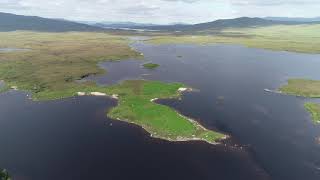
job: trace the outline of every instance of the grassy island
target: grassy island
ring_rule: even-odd
[[[98,86],[93,82],[86,82],[82,83],[75,81],[92,74],[99,74],[105,72],[97,66],[98,62],[109,60],[118,60],[130,57],[137,57],[141,54],[130,49],[128,40],[117,36],[113,36],[103,33],[47,33],[25,32],[7,32],[5,33],[0,33],[0,48],[13,48],[28,49],[28,51],[13,51],[0,53],[0,80],[4,80],[5,84],[1,91],[12,89],[22,90],[31,93],[33,100],[51,100],[58,99],[80,95],[106,95],[118,98],[118,106],[108,112],[108,116],[115,119],[139,125],[149,132],[154,137],[175,141],[202,140],[210,143],[214,143],[218,140],[226,136],[206,129],[195,121],[183,116],[174,110],[166,106],[157,104],[152,101],[158,98],[179,98],[183,84],[175,83],[170,84],[158,82],[137,80],[133,81],[126,81],[120,84],[112,86]]]
[[[202,45],[215,43],[219,43],[238,44],[256,48],[261,48],[282,51],[288,51],[306,53],[320,53],[320,35],[319,31],[320,25],[314,24],[316,25],[278,25],[262,27],[240,28],[229,28],[221,30],[209,29],[205,31],[197,32],[193,32],[190,34],[170,35],[156,36],[147,41],[156,44],[200,44]]]
[[[143,67],[147,69],[154,69],[160,66],[159,64],[151,63],[147,63],[143,64]]]

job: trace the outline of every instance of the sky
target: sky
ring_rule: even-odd
[[[316,17],[320,16],[320,0],[0,0],[0,12],[12,13],[24,15],[32,15],[53,18],[61,18],[70,20],[85,21],[92,21],[125,22],[152,23],[159,24],[182,23],[196,23],[212,21],[218,19],[225,19],[245,16],[250,17],[282,16],[287,17]]]

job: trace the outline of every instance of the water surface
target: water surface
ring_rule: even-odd
[[[303,104],[307,99],[264,92],[264,88],[275,89],[292,77],[320,79],[320,55],[313,55],[263,50],[230,45],[215,45],[205,46],[183,45],[153,45],[134,42],[133,47],[144,53],[146,61],[132,60],[102,63],[100,66],[107,69],[108,74],[100,77],[88,77],[102,85],[113,84],[126,79],[146,79],[170,82],[182,82],[200,90],[196,92],[184,94],[182,100],[161,100],[160,103],[168,105],[197,120],[206,127],[224,132],[232,136],[231,142],[222,145],[214,146],[199,142],[175,143],[150,138],[148,134],[139,127],[111,120],[105,117],[105,111],[116,105],[114,100],[98,97],[81,97],[49,102],[31,102],[25,94],[13,91],[0,95],[0,128],[0,143],[3,148],[0,149],[0,166],[8,169],[17,180],[70,179],[188,179],[250,180],[269,179],[282,180],[286,179],[295,180],[307,179],[316,180],[320,179],[320,145],[316,143],[316,137],[320,136],[320,127],[312,124],[309,114],[303,109]],[[140,68],[145,61],[160,64],[159,68],[152,70]],[[241,147],[236,147],[235,144],[241,143]]]
[[[257,167],[249,155],[238,148],[231,148],[223,145],[213,146],[203,143],[192,142],[188,143],[172,143],[150,138],[148,134],[140,128],[129,124],[111,120],[105,117],[106,110],[116,105],[115,101],[109,98],[93,97],[80,97],[48,102],[32,102],[25,93],[12,91],[0,95],[0,141],[1,145],[0,154],[0,166],[7,168],[12,175],[14,180],[68,180],[72,179],[83,180],[93,179],[98,180],[115,179],[119,180],[136,179],[154,180],[173,179],[228,179],[232,180],[240,176],[246,179],[264,179],[265,175],[263,171]],[[233,172],[225,174],[226,171]]]

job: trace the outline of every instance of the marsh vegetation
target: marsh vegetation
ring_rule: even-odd
[[[320,81],[315,80],[301,79],[288,79],[288,84],[281,87],[280,86],[280,91],[285,94],[299,96],[313,98],[320,98]],[[320,104],[308,102],[304,104],[305,109],[311,114],[312,119],[314,123],[320,123]]]
[[[214,31],[209,29],[205,31],[192,34],[192,35],[185,34],[177,35],[170,35],[156,36],[152,38],[149,42],[157,44],[199,44],[204,45],[214,43],[221,43],[238,44],[256,48],[261,48],[282,51],[288,51],[306,53],[320,53],[320,35],[319,31],[320,25],[317,24],[313,25],[279,25],[259,27],[239,28],[227,28],[220,31]]]

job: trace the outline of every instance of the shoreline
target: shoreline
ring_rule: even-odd
[[[77,92],[77,96],[97,96],[106,97],[110,97],[110,98],[118,100],[119,99],[119,95],[117,94],[107,95],[109,94],[98,92],[87,92],[89,93],[83,92]]]
[[[172,142],[181,142],[196,141],[200,141],[205,142],[214,145],[222,144],[219,141],[225,140],[231,137],[229,135],[225,135],[221,138],[218,140],[214,142],[211,142],[203,138],[195,138],[197,137],[192,138],[178,137],[178,139],[173,139],[166,137],[157,136],[157,135],[147,131],[144,127],[137,124],[133,122],[125,120],[122,120],[117,118],[117,120],[118,120],[131,123],[141,127],[150,134],[151,137],[155,138],[162,139]],[[191,118],[184,115],[180,112],[179,111],[172,108],[179,116],[186,120],[190,122],[197,128],[207,131],[214,131],[206,128],[197,121]],[[177,92],[181,94],[184,92],[192,92],[195,90],[191,88],[182,87],[178,89]],[[150,101],[159,105],[162,105],[155,102],[156,101],[162,99],[160,98],[153,98],[155,99],[151,99]]]
[[[195,127],[196,131],[205,131],[209,132],[216,133],[217,137],[211,138],[213,139],[208,139],[209,135],[203,134],[203,137],[198,137],[194,134],[190,137],[176,136],[175,138],[171,138],[167,136],[161,136],[151,130],[146,126],[143,123],[139,124],[139,122],[135,122],[131,120],[127,119],[123,119],[109,116],[109,112],[106,116],[114,120],[124,122],[128,124],[131,124],[140,128],[141,128],[148,133],[151,138],[154,138],[163,140],[171,142],[181,142],[196,141],[205,142],[209,144],[214,145],[223,144],[220,142],[227,139],[231,137],[230,136],[213,130],[210,130],[201,125],[200,123],[193,119],[185,116],[177,110],[171,107],[168,108],[170,108],[177,113],[178,116],[189,122]],[[77,92],[78,97],[79,96],[94,96],[109,97],[113,99],[116,99],[119,103],[119,99],[120,99],[118,94],[111,94],[99,92]],[[177,94],[172,96],[171,98],[175,98],[179,100],[179,96],[181,96],[183,92],[190,92],[194,89],[185,87],[181,87],[176,90]],[[165,106],[157,103],[155,101],[160,99],[162,98],[154,98],[149,101],[158,105]],[[170,99],[170,97],[168,98],[163,98],[166,99]]]
[[[222,144],[221,141],[225,140],[230,138],[230,136],[226,135],[218,140],[214,142],[211,142],[206,140],[202,138],[186,138],[182,137],[178,139],[174,139],[167,137],[159,136],[150,132],[143,126],[131,121],[123,119],[117,118],[116,117],[115,121],[120,121],[126,123],[130,125],[133,125],[144,130],[144,131],[150,135],[148,136],[154,139],[158,139],[163,140],[170,142],[190,142],[194,141],[203,142],[207,143],[211,145],[220,145]],[[109,117],[112,119],[114,118]],[[203,128],[205,129],[204,126]]]

